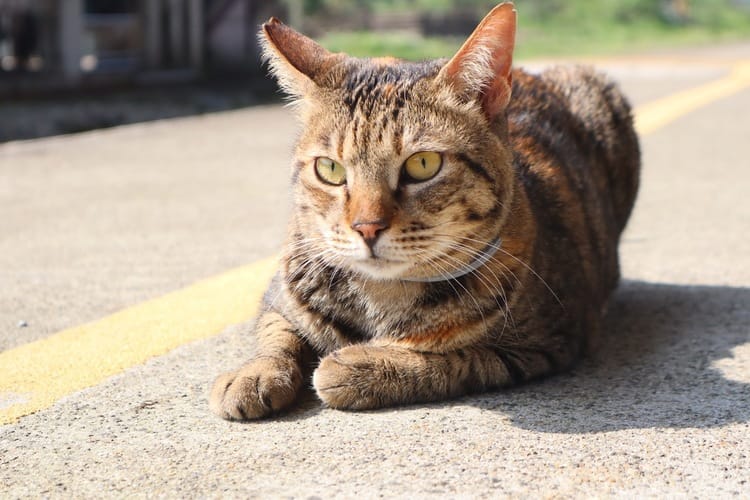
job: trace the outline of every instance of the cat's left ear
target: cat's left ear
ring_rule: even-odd
[[[302,96],[308,91],[311,84],[321,85],[328,69],[341,58],[342,54],[333,54],[309,38],[296,31],[275,18],[271,18],[268,22],[263,24],[260,39],[263,49],[264,56],[268,61],[274,74],[285,91],[294,96]]]
[[[481,22],[455,55],[441,70],[439,77],[448,83],[457,92],[465,98],[479,100],[486,115],[491,122],[506,108],[510,100],[512,79],[511,70],[516,28],[516,11],[512,3],[504,3],[495,7]]]

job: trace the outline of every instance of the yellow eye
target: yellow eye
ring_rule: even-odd
[[[343,185],[346,181],[346,170],[341,164],[325,157],[320,157],[315,159],[315,170],[318,176],[323,182],[334,185]]]
[[[414,181],[425,181],[435,176],[439,171],[442,165],[442,157],[440,153],[434,152],[420,152],[412,155],[406,160],[404,169],[409,178]]]

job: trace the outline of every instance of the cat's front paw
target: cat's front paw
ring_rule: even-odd
[[[261,358],[253,361],[236,371],[220,375],[215,382],[209,398],[209,405],[212,412],[223,418],[230,420],[249,420],[265,417],[288,406],[294,401],[302,383],[301,369],[293,361],[284,361],[272,358]]]
[[[387,380],[383,358],[382,348],[369,346],[356,345],[343,348],[323,358],[313,376],[313,385],[320,399],[329,407],[345,410],[361,410],[378,408],[392,404],[391,398],[395,379]]]

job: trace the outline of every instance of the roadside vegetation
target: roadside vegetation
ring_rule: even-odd
[[[549,56],[615,54],[711,43],[750,38],[750,0],[515,0],[519,15],[519,25],[517,57],[530,58]],[[393,55],[407,59],[418,59],[447,56],[455,51],[473,26],[468,20],[460,33],[456,32],[456,22],[452,22],[452,34],[434,34],[424,29],[424,19],[442,20],[448,25],[457,18],[479,20],[496,2],[483,0],[304,0],[304,18],[318,40],[330,50],[345,51],[358,56]],[[402,20],[406,18],[414,19],[413,26],[388,29],[388,20]]]

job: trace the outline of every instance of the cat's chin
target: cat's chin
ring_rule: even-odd
[[[379,258],[370,258],[368,259],[358,260],[352,263],[352,268],[368,278],[379,280],[391,280],[400,279],[404,273],[411,265],[409,262],[397,261]]]

